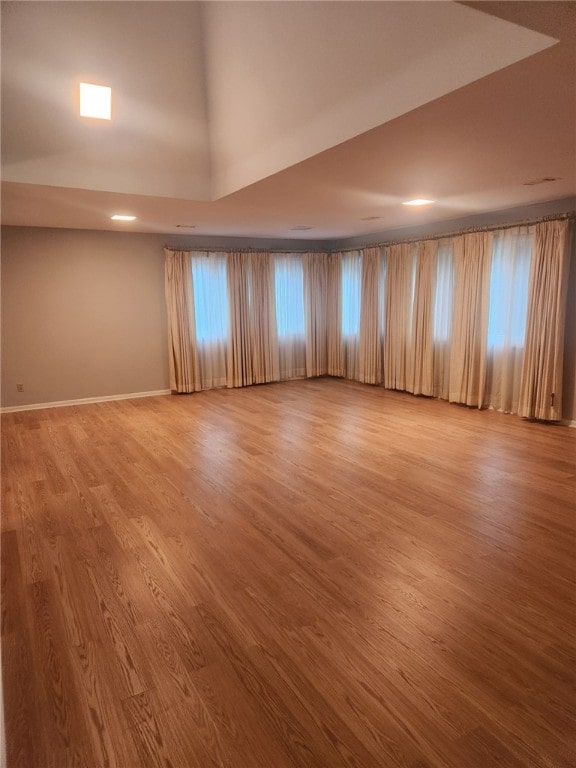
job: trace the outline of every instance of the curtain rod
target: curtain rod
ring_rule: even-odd
[[[287,254],[285,255],[310,253],[319,254],[324,254],[328,255],[331,251],[327,250],[322,250],[316,251],[309,249],[302,250],[296,249],[292,250],[282,249],[271,249],[247,247],[245,248],[232,248],[228,249],[216,248],[178,248],[172,245],[164,245],[163,247],[172,251],[179,251],[191,253],[196,252],[209,254],[210,253],[255,253],[278,254]]]
[[[298,250],[251,248],[234,248],[229,250],[223,249],[205,248],[189,249],[176,247],[172,245],[165,245],[164,248],[173,251],[212,253],[230,253],[234,252],[243,253],[296,254],[313,253],[317,254],[346,253],[372,247],[382,247],[404,243],[410,243],[431,240],[442,240],[473,233],[491,231],[496,232],[523,226],[532,226],[542,222],[569,219],[576,219],[576,210],[560,214],[553,214],[533,219],[520,220],[515,222],[493,226],[489,225],[465,228],[437,235],[423,236],[415,236],[408,238],[391,240],[375,243],[366,244],[348,248],[316,251],[307,250]]]
[[[405,243],[420,242],[430,240],[439,240],[448,239],[462,235],[488,231],[497,232],[524,226],[532,226],[542,222],[569,219],[576,219],[576,211],[571,211],[561,214],[553,214],[534,219],[522,220],[510,223],[494,226],[487,225],[483,226],[471,227],[440,234],[427,236],[421,235],[408,238],[391,240],[342,249],[334,249],[331,253],[344,253],[361,250],[372,247],[376,248]]]

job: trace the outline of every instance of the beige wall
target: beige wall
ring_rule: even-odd
[[[162,236],[83,231],[7,227],[2,230],[2,407],[168,389],[166,326],[164,295]],[[24,384],[24,393],[16,392],[16,383]]]

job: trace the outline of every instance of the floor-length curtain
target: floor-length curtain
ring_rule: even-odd
[[[486,377],[486,358],[492,236],[492,232],[480,232],[461,235],[454,240],[455,281],[454,309],[450,361],[450,378],[449,397],[450,401],[479,407],[483,406]]]
[[[196,344],[191,264],[190,253],[165,249],[165,294],[167,306],[168,318],[169,368],[171,390],[181,393],[191,392],[201,389]]]
[[[432,396],[434,391],[434,307],[437,262],[438,240],[419,241],[417,248],[416,269],[414,288],[414,296],[412,330],[410,349],[411,362],[408,368],[411,375],[407,388],[411,393]]]
[[[380,294],[381,252],[379,247],[365,248],[362,253],[361,276],[361,298],[360,315],[358,380],[365,383],[376,384],[381,382],[382,378],[381,344],[380,329],[380,311],[381,299]]]
[[[270,254],[259,252],[245,254],[249,264],[249,304],[247,308],[247,315],[250,332],[252,383],[263,383],[279,380],[278,348],[275,303],[274,268],[273,260]]]
[[[533,226],[509,229],[494,234],[491,262],[490,298],[487,342],[487,371],[484,404],[495,409],[517,414],[519,399],[521,375],[524,353],[530,267],[534,240]]]
[[[252,358],[249,307],[250,300],[249,293],[249,263],[245,253],[239,252],[229,253],[227,263],[228,286],[229,326],[229,343],[227,353],[227,386],[231,388],[245,386],[252,383]]]
[[[344,377],[342,327],[342,253],[334,252],[328,257],[327,282],[327,313],[326,317],[327,331],[327,371],[330,376]]]
[[[570,249],[572,230],[568,220],[557,220],[538,223],[535,227],[535,240],[529,280],[528,305],[525,348],[520,390],[520,401],[518,411],[521,416],[545,420],[557,420],[561,419],[564,330]]]
[[[433,396],[449,400],[449,384],[450,362],[454,297],[454,250],[452,240],[441,240],[438,244],[436,259],[436,267],[433,338],[434,342],[434,387]]]
[[[404,390],[411,379],[409,349],[411,334],[415,244],[403,243],[391,245],[387,248],[386,261],[385,316],[384,359],[384,384],[386,388]]]
[[[308,253],[303,255],[304,281],[304,297],[306,348],[306,377],[313,377],[328,374],[328,325],[327,321],[328,305],[328,267],[329,257],[327,253]]]

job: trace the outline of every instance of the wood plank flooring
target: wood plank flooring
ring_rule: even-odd
[[[320,379],[3,415],[2,422],[2,656],[8,768],[152,768],[572,768],[576,765],[575,628],[575,550],[576,430],[527,422],[495,412],[481,412],[350,382]]]

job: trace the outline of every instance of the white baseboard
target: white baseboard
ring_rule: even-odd
[[[7,413],[32,410],[79,405],[138,398],[164,395],[171,394],[171,390],[163,390],[133,393],[87,398],[41,403],[23,405],[9,406],[0,408],[0,413]]]

